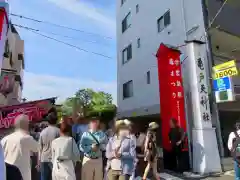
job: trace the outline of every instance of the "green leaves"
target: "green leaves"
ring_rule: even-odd
[[[116,106],[112,103],[113,101],[112,95],[108,93],[101,91],[95,91],[92,89],[87,88],[85,89],[81,89],[76,92],[74,96],[66,99],[62,107],[63,115],[71,115],[74,113],[74,109],[75,107],[77,112],[82,114],[85,117],[89,115],[96,114],[100,115],[99,114],[103,113],[110,112],[111,116],[116,114]]]

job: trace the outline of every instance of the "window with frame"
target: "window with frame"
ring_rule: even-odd
[[[127,46],[122,52],[122,64],[124,64],[128,62],[132,57],[132,45],[131,44]]]
[[[5,58],[9,58],[9,51],[10,47],[9,49],[9,44],[8,40],[6,40],[5,45],[4,56]]]
[[[9,63],[12,68],[13,65],[13,60],[12,53],[11,51],[9,59]]]
[[[123,5],[126,1],[127,0],[121,0],[121,5]]]
[[[164,15],[160,17],[157,21],[158,32],[160,32],[169,25],[170,25],[171,22],[170,11],[171,10],[167,11]]]
[[[150,71],[148,71],[147,74],[146,78],[147,84],[150,84],[151,82],[151,78]]]
[[[136,7],[136,13],[140,12],[139,11],[139,4],[137,4]]]
[[[141,44],[140,39],[139,37],[137,40],[137,47],[140,48]]]
[[[122,20],[122,33],[124,33],[131,25],[130,21],[131,15],[131,13],[129,12],[126,17]]]
[[[23,60],[24,59],[23,54],[18,54],[18,60]]]
[[[131,80],[123,84],[123,99],[129,98],[133,96],[133,81]]]

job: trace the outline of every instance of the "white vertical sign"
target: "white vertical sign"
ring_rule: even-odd
[[[204,48],[199,48],[205,46],[194,43],[192,43],[188,45],[188,56],[189,68],[188,66],[189,74],[188,80],[189,82],[189,86],[191,93],[191,97],[193,105],[194,127],[196,128],[205,127],[212,127],[210,110],[209,93],[208,80],[206,70],[207,72],[207,65],[206,52],[204,52]]]
[[[208,78],[207,74],[208,70],[206,45],[202,42],[198,41],[191,41],[187,43],[187,53],[188,57],[187,61],[188,71],[188,91],[191,92],[191,99],[193,120],[192,137],[193,161],[193,171],[202,174],[216,172],[221,172],[221,166],[215,129],[212,126],[212,119],[210,111],[210,105],[208,93]]]

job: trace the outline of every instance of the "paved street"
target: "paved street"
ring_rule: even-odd
[[[186,175],[186,173],[184,177],[184,175],[179,175],[173,174],[168,172],[160,173],[160,176],[162,180],[202,180],[200,179],[205,180],[234,180],[234,172],[232,171],[228,171],[230,172],[227,172],[221,175],[217,175],[209,177],[202,177],[195,175]],[[141,180],[141,178],[136,178],[136,180]]]

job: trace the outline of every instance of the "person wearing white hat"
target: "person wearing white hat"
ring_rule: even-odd
[[[147,165],[145,169],[144,174],[142,179],[145,180],[147,179],[147,176],[151,168],[153,169],[153,174],[155,178],[155,179],[160,180],[160,177],[158,176],[157,167],[157,153],[156,136],[156,132],[159,127],[159,125],[155,122],[150,122],[149,125],[146,138],[144,147],[145,161],[147,161]]]
[[[135,151],[136,146],[134,140],[131,138],[130,133],[130,129],[129,122],[125,120],[117,120],[115,124],[116,134],[111,138],[110,138],[106,148],[106,156],[108,159],[108,163],[107,176],[108,180],[119,180],[123,179],[125,180],[129,180],[132,175],[134,168],[134,164],[136,157],[136,149]]]
[[[133,125],[133,123],[127,119],[124,119],[124,123],[128,126],[129,126],[130,132],[130,137],[134,143],[135,149],[136,149],[137,145],[136,147],[137,143],[137,140],[135,134],[134,134],[132,129]],[[130,180],[134,180],[135,178],[135,172],[137,165],[138,162],[137,155],[134,161],[134,168],[132,174],[130,178]]]

